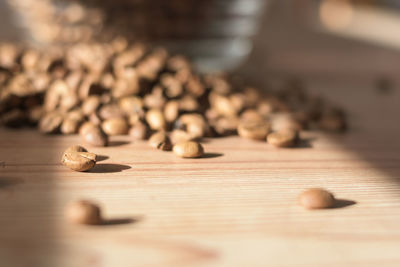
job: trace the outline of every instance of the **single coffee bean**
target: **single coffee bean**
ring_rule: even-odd
[[[79,130],[79,134],[83,136],[84,135],[92,128],[96,127],[97,126],[93,123],[89,121],[84,122],[80,127]]]
[[[232,103],[228,97],[216,94],[217,93],[211,93],[209,97],[210,99],[211,106],[217,111],[219,115],[229,117],[233,117],[237,115],[237,111]]]
[[[185,114],[179,117],[179,118],[178,122],[183,125],[183,128],[191,135],[192,139],[201,138],[205,136],[208,131],[209,133],[209,126],[205,120],[204,117],[199,114],[189,113],[190,114]]]
[[[247,109],[247,110],[243,112],[240,116],[240,120],[243,121],[264,121],[265,119],[257,110],[251,109]]]
[[[183,87],[181,82],[172,75],[170,74],[165,74],[161,76],[160,82],[165,89],[166,96],[170,98],[175,98],[180,96],[183,92]]]
[[[151,94],[149,94],[144,97],[144,103],[147,108],[152,109],[162,109],[165,104],[166,100],[163,94],[162,88],[158,86],[156,86],[153,90]]]
[[[157,149],[164,151],[171,151],[172,149],[172,144],[168,136],[166,139],[158,144]]]
[[[137,113],[133,113],[129,114],[127,120],[128,120],[128,124],[131,126],[136,125],[134,124],[138,123],[144,119],[144,111],[140,111]]]
[[[94,112],[90,114],[89,117],[89,121],[93,123],[95,125],[100,125],[102,123],[102,119],[100,117],[97,112]]]
[[[259,91],[256,88],[248,87],[243,90],[243,92],[245,100],[246,106],[250,107],[257,106],[258,103],[262,98]]]
[[[186,95],[179,100],[179,109],[183,111],[181,112],[196,112],[199,108],[199,103],[196,98],[192,97],[194,96]]]
[[[287,130],[282,130],[268,134],[267,139],[268,143],[277,147],[291,147],[295,146],[298,140],[298,132],[294,130],[290,129],[285,129]]]
[[[143,105],[144,107],[143,101],[141,98],[134,96],[130,96],[128,97],[124,97],[119,100],[119,107],[127,114],[138,113],[139,111],[143,110]]]
[[[109,104],[101,107],[99,111],[99,115],[101,119],[105,120],[113,118],[120,118],[124,116],[124,114],[120,107],[117,105],[113,104]]]
[[[143,140],[147,139],[149,130],[146,124],[140,121],[139,121],[133,125],[129,131],[129,135],[135,140]]]
[[[84,200],[80,200],[69,205],[66,212],[66,216],[68,220],[72,223],[79,224],[93,225],[97,225],[102,223],[101,209],[98,205],[90,201]]]
[[[60,128],[61,133],[66,134],[73,134],[77,133],[79,126],[79,122],[76,120],[68,118],[65,118],[61,126],[61,130]]]
[[[235,109],[238,112],[242,111],[245,107],[245,102],[244,95],[240,93],[233,93],[229,98],[230,101],[232,105]]]
[[[119,135],[123,135],[127,134],[128,130],[128,125],[125,119],[123,118],[111,118],[113,119],[108,119],[104,121],[103,120],[102,127],[103,130],[107,135],[112,136]]]
[[[298,198],[299,204],[308,209],[321,209],[330,208],[334,207],[335,203],[335,199],[333,194],[326,190],[319,188],[311,188],[301,193]]]
[[[44,117],[43,116],[39,123],[39,128],[40,132],[45,133],[54,133],[58,131],[63,121],[63,117],[60,113],[56,112],[49,112],[51,113],[47,113]]]
[[[264,121],[241,121],[239,124],[237,129],[239,136],[244,138],[256,140],[264,140],[269,132],[270,131],[270,127],[268,123]]]
[[[151,147],[156,148],[161,148],[159,149],[165,148],[171,150],[171,142],[169,138],[165,132],[164,131],[160,131],[155,133],[149,138],[148,142]]]
[[[177,156],[184,158],[197,158],[203,156],[204,152],[204,150],[201,144],[197,142],[193,141],[189,141],[185,142],[179,143],[175,145],[174,144],[173,151]]]
[[[274,106],[271,102],[271,101],[266,100],[262,100],[258,105],[257,109],[258,113],[265,117],[269,116],[274,110]]]
[[[196,123],[188,123],[186,126],[186,130],[190,135],[192,138],[193,139],[199,139],[205,136],[205,126],[204,124]]]
[[[297,131],[301,131],[303,128],[302,124],[295,118],[293,114],[287,113],[283,113],[285,114],[280,114],[276,115],[271,118],[272,130],[276,131],[285,130],[289,129]]]
[[[219,136],[225,136],[234,134],[238,131],[237,130],[239,123],[239,119],[235,117],[230,118],[226,117],[221,117],[216,120],[217,121],[213,121],[212,120],[211,125],[215,131]]]
[[[188,141],[192,141],[193,139],[193,137],[187,132],[183,130],[179,129],[175,129],[171,132],[170,137],[171,141],[174,145],[180,143]]]
[[[78,121],[80,123],[84,121],[85,117],[81,110],[79,109],[75,109],[70,111],[66,114],[66,118]]]
[[[39,57],[39,55],[37,51],[33,50],[26,50],[21,57],[21,64],[25,70],[33,70],[38,61]]]
[[[98,146],[100,147],[107,146],[108,142],[108,137],[101,128],[97,126],[92,126],[94,127],[89,127],[82,136],[85,142],[93,146]]]
[[[166,122],[162,111],[158,109],[150,109],[146,114],[146,120],[148,124],[152,130],[164,130],[166,127]]]
[[[165,119],[170,123],[174,122],[177,118],[179,114],[179,102],[174,100],[167,102],[167,103],[164,108],[164,111]]]
[[[92,96],[90,96],[83,101],[82,106],[82,112],[86,115],[88,116],[93,113],[100,107],[101,103],[100,96],[94,95]]]
[[[96,162],[96,156],[94,153],[86,152],[77,152],[71,151],[73,152],[64,152],[64,153],[61,160],[62,164],[71,169],[75,171],[83,172],[91,169],[95,166]]]

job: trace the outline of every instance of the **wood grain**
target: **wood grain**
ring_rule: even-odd
[[[400,266],[400,157],[399,124],[394,122],[399,113],[399,91],[391,95],[378,95],[363,83],[347,84],[323,81],[323,93],[333,101],[340,101],[350,112],[352,130],[344,135],[331,135],[307,131],[302,137],[309,140],[310,147],[291,149],[275,149],[265,143],[243,140],[236,137],[205,140],[204,145],[209,157],[200,159],[180,159],[171,153],[156,151],[143,142],[131,143],[128,137],[114,137],[114,146],[103,148],[89,148],[95,153],[106,156],[93,171],[86,173],[72,172],[59,163],[62,151],[68,146],[82,143],[78,136],[42,136],[34,131],[0,130],[0,161],[6,161],[5,168],[0,168],[0,256],[3,266],[153,266],[161,267],[176,266],[374,266]],[[103,206],[108,225],[89,227],[71,225],[64,220],[63,212],[68,202],[83,198],[96,200]],[[329,189],[340,199],[355,202],[355,204],[328,210],[306,211],[295,202],[299,192],[310,187],[323,187]],[[321,84],[315,81],[310,89],[320,90]]]

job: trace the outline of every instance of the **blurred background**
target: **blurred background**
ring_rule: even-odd
[[[127,36],[132,39],[167,46],[171,51],[183,53],[191,57],[199,69],[205,72],[219,70],[227,71],[238,70],[245,72],[253,79],[264,76],[266,71],[271,74],[308,75],[320,75],[363,76],[374,79],[380,76],[395,76],[399,58],[400,37],[398,33],[400,24],[400,3],[394,0],[263,0],[208,0],[202,1],[188,0],[154,1],[136,0],[102,1],[98,0],[72,1],[49,0],[1,0],[1,24],[0,39],[18,39],[39,45],[62,44],[93,39],[106,40],[119,35]]]

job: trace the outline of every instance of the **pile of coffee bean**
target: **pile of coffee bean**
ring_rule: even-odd
[[[169,55],[167,51],[161,48],[151,48],[139,43],[130,44],[126,39],[119,37],[108,43],[81,43],[64,47],[53,47],[45,52],[29,48],[20,48],[10,44],[0,45],[0,123],[12,127],[37,124],[40,131],[46,134],[81,134],[86,143],[96,146],[107,146],[109,136],[130,134],[133,140],[150,138],[149,145],[168,152],[176,144],[189,141],[200,140],[204,137],[217,137],[237,134],[243,138],[266,141],[276,147],[289,147],[296,146],[301,130],[318,128],[333,131],[342,131],[347,127],[343,111],[328,104],[320,98],[307,95],[300,82],[291,82],[279,90],[268,90],[262,91],[246,85],[241,79],[222,74],[212,74],[202,75],[194,71],[190,62],[181,55]]]

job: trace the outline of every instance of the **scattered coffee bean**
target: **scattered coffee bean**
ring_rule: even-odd
[[[62,160],[61,159],[62,164],[71,169],[75,171],[84,172],[82,171],[87,171],[94,167],[96,163],[96,155],[93,153],[88,152],[72,151],[73,148],[69,148],[68,150],[63,153]]]
[[[330,208],[334,207],[335,203],[335,199],[332,193],[323,189],[319,188],[311,188],[301,193],[298,198],[299,204],[308,209],[321,209]]]
[[[166,122],[162,111],[158,109],[150,109],[146,114],[146,120],[148,124],[152,130],[165,130],[166,124]]]
[[[148,129],[147,125],[142,122],[139,121],[133,125],[129,131],[129,135],[135,140],[143,140],[147,139],[149,130]]]
[[[166,151],[170,151],[172,148],[172,144],[167,134],[163,131],[160,131],[155,133],[149,138],[148,142],[150,146],[158,149]]]
[[[165,105],[164,110],[165,119],[170,123],[174,122],[178,117],[179,113],[179,102],[177,101],[170,101]]]
[[[72,223],[77,224],[94,225],[98,225],[102,223],[102,218],[101,211],[100,207],[96,204],[90,201],[86,200],[81,200],[70,204],[67,209],[66,214],[67,219]]]
[[[188,142],[184,142],[174,145],[173,148],[173,152],[178,156],[184,158],[197,158],[203,156],[204,152],[204,150],[201,144],[197,142],[193,141],[186,141]]]
[[[85,130],[82,136],[85,142],[93,146],[98,146],[100,147],[107,146],[108,142],[108,137],[101,128],[97,126],[92,126],[94,127],[88,127],[86,131]]]
[[[90,96],[86,99],[84,101],[82,104],[82,110],[83,114],[87,115],[87,116],[93,113],[98,109],[101,104],[101,100],[99,96],[93,95],[94,96]]]
[[[56,112],[52,112],[47,114],[43,117],[42,118],[39,123],[39,128],[40,132],[45,133],[54,133],[58,131],[63,121],[63,116],[60,114]]]
[[[183,130],[179,129],[176,129],[171,132],[170,137],[172,144],[176,144],[188,141],[190,141],[194,140],[193,136],[187,132]]]
[[[123,135],[127,134],[128,130],[128,125],[125,119],[123,118],[111,118],[113,119],[108,119],[104,121],[103,120],[102,127],[103,131],[108,135],[110,136],[119,135]]]
[[[83,136],[84,135],[92,128],[95,128],[96,126],[95,124],[89,121],[84,122],[80,127],[79,130],[79,134]]]
[[[243,112],[240,116],[240,120],[243,121],[261,121],[259,122],[265,121],[265,119],[257,110],[251,109],[247,109],[247,110]]]
[[[239,136],[243,137],[244,138],[258,140],[264,140],[269,132],[270,131],[270,127],[268,123],[264,121],[259,120],[253,121],[255,120],[246,120],[240,122],[237,129]]]
[[[60,129],[61,133],[66,134],[73,134],[77,133],[79,126],[79,122],[76,120],[68,118],[65,118],[63,122]]]
[[[289,129],[297,131],[299,131],[303,130],[303,128],[300,122],[295,118],[293,114],[289,114],[285,113],[286,114],[280,114],[276,115],[271,118],[272,128],[272,130],[277,131]]]
[[[106,105],[101,108],[100,107],[99,114],[100,118],[104,120],[115,118],[120,118],[124,116],[124,114],[120,107],[118,105],[114,104],[110,104]]]
[[[268,143],[277,147],[291,147],[295,146],[298,140],[298,132],[294,130],[290,129],[285,129],[287,130],[282,130],[268,134],[267,139]]]

